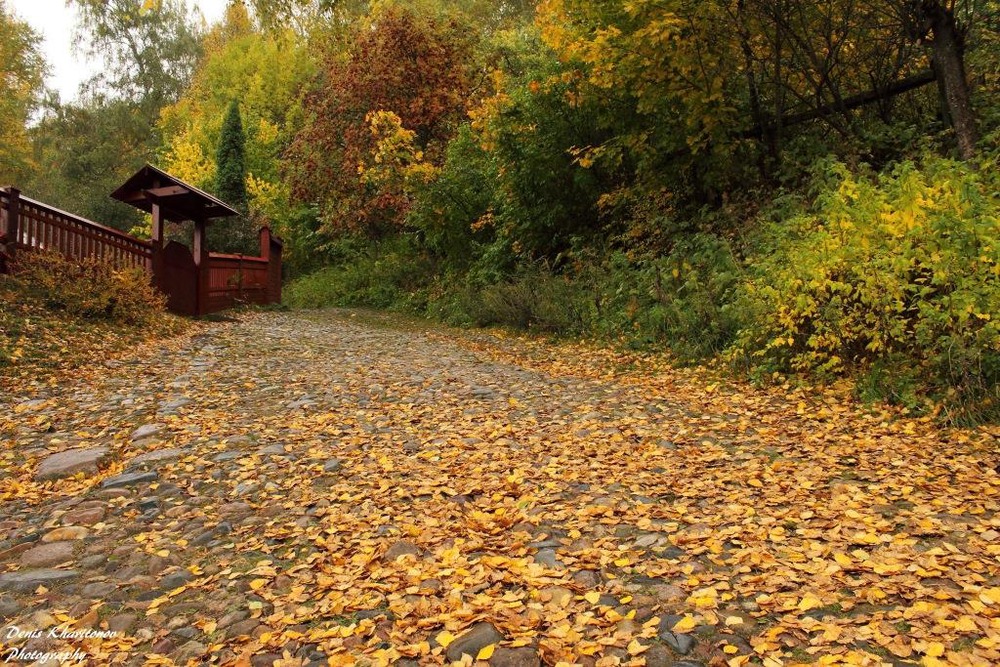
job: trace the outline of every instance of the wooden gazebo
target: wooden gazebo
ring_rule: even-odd
[[[205,241],[206,228],[213,220],[240,215],[238,211],[217,198],[147,163],[110,196],[152,215],[151,246],[151,270],[156,286],[168,296],[168,308],[177,313],[198,316],[231,307],[239,302],[272,303],[280,301],[281,285],[281,241],[272,236],[268,227],[261,228],[260,258],[209,253]],[[195,223],[192,250],[177,242],[164,243],[164,225],[166,221]]]

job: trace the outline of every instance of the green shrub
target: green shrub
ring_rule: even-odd
[[[556,276],[544,270],[537,269],[525,271],[509,281],[487,286],[480,291],[478,306],[474,319],[479,326],[496,325],[539,330],[563,334],[580,334],[586,331],[588,322],[585,293],[575,283],[563,276]]]
[[[15,264],[14,275],[25,292],[38,298],[50,309],[65,311],[73,315],[89,319],[104,320],[138,326],[148,325],[165,312],[166,298],[151,285],[149,275],[141,268],[117,268],[111,264],[90,258],[77,262],[68,260],[58,253],[51,251],[19,253]]]
[[[284,300],[289,306],[302,308],[339,307],[368,307],[422,311],[426,302],[425,291],[433,276],[434,269],[430,258],[406,237],[394,237],[375,243],[353,238],[345,238],[324,250],[331,255],[333,264],[295,280],[286,287]]]
[[[870,382],[887,375],[922,377],[924,387],[955,405],[995,408],[1000,352],[1000,215],[995,184],[982,182],[984,177],[963,164],[930,158],[922,170],[908,161],[881,175],[853,172],[840,163],[829,163],[816,180],[814,204],[797,215],[773,222],[752,266],[751,276],[742,289],[741,305],[749,317],[730,353],[760,372],[798,372],[823,377],[868,372]]]

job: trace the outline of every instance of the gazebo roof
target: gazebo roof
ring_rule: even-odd
[[[238,216],[239,212],[217,198],[147,163],[123,184],[110,195],[113,198],[151,214],[154,203],[159,205],[163,219],[178,222],[190,220],[197,221],[207,221],[211,219]]]

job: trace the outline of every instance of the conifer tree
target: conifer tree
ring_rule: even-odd
[[[232,100],[223,123],[216,158],[217,168],[215,190],[218,197],[245,215],[247,207],[245,142],[238,101]]]

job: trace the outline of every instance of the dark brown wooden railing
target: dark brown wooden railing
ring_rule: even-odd
[[[208,276],[207,299],[209,312],[226,309],[241,304],[268,304],[268,260],[258,257],[209,253],[207,272]]]
[[[200,266],[186,246],[172,242],[166,246],[136,238],[23,196],[15,187],[0,188],[0,271],[5,271],[4,259],[22,251],[54,250],[75,261],[94,259],[121,267],[138,267],[150,272],[153,284],[168,296],[168,308],[180,314],[199,316],[246,304],[280,303],[281,297],[281,266],[282,244],[266,226],[260,230],[260,257],[204,253]]]
[[[0,236],[4,236],[15,252],[19,250],[54,250],[73,260],[95,259],[122,267],[133,266],[149,270],[152,253],[151,244],[120,232],[23,196],[14,188],[0,188]]]

